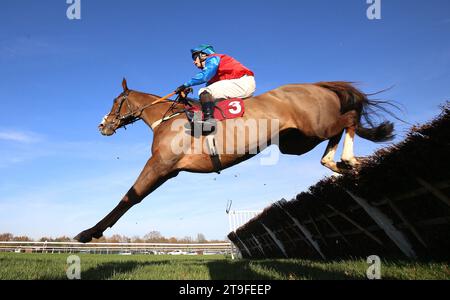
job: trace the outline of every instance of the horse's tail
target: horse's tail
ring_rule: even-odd
[[[384,104],[395,106],[387,101],[375,100],[368,100],[369,95],[362,92],[355,87],[354,87],[352,82],[337,82],[321,82],[314,84],[332,91],[339,97],[341,105],[341,113],[343,114],[354,109],[358,114],[358,122],[356,126],[356,134],[365,139],[375,142],[385,142],[394,139],[394,126],[392,122],[384,121],[377,125],[376,126],[371,116],[380,116],[377,110],[381,110],[395,117],[395,115],[386,108],[385,109]],[[360,119],[363,118],[366,124],[363,126]]]

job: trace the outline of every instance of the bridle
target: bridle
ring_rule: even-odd
[[[179,96],[176,101],[172,101],[166,100],[176,93],[172,93],[167,95],[151,103],[145,105],[139,108],[133,108],[128,98],[131,90],[126,90],[120,98],[119,103],[115,111],[108,114],[104,117],[104,121],[110,116],[114,113],[114,121],[104,124],[103,127],[111,130],[115,133],[118,128],[124,127],[126,130],[126,126],[132,124],[141,119],[141,116],[144,110],[156,104],[173,102],[172,104],[163,117],[163,121],[166,117],[167,113],[173,109],[178,102]],[[120,112],[125,104],[127,110],[125,114],[121,115]]]
[[[121,98],[118,106],[115,112],[115,117],[118,121],[123,123],[122,127],[123,126],[128,125],[133,123],[140,119],[140,115],[141,115],[143,110],[140,110],[138,115],[134,114],[139,110],[132,110],[132,107],[128,98],[129,94],[129,91],[125,91],[127,92],[124,92]],[[120,110],[121,112],[123,104],[126,104],[127,110],[127,111],[124,115],[120,115]]]

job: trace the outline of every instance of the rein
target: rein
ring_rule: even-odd
[[[133,110],[129,102],[128,95],[129,97],[129,90],[127,92],[123,94],[119,104],[115,112],[115,116],[117,120],[121,121],[123,123],[117,129],[123,126],[126,130],[126,125],[132,124],[139,120],[144,110],[152,106],[157,104],[164,103],[173,102],[171,106],[163,116],[161,120],[165,121],[176,115],[180,113],[180,112],[172,114],[171,116],[167,117],[166,116],[169,111],[173,109],[178,102],[179,98],[175,101],[168,101],[167,99],[177,94],[174,92],[162,97],[155,101]],[[120,115],[120,112],[125,102],[127,106],[127,113],[123,115]]]

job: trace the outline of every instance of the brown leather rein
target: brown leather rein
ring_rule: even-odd
[[[130,91],[126,91],[122,96],[119,104],[114,114],[115,118],[114,122],[104,125],[105,127],[109,128],[115,132],[118,129],[122,127],[126,128],[125,126],[133,123],[139,120],[144,110],[156,104],[163,103],[172,102],[167,99],[175,95],[175,92],[169,94],[151,103],[145,105],[139,108],[133,110],[129,102],[128,96]],[[120,112],[124,103],[127,105],[127,113],[123,115],[120,115]],[[113,127],[117,121],[115,120],[119,121],[118,127],[114,129]],[[110,112],[105,118],[111,115]]]

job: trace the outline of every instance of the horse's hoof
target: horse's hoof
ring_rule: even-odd
[[[335,164],[334,161],[331,165],[331,163],[323,165],[332,171],[334,175],[335,174],[339,174],[339,175],[341,174],[341,170],[338,166],[336,162]]]
[[[358,167],[361,163],[360,162],[356,157],[352,157],[352,158],[348,160],[344,160],[344,158],[341,162],[342,164],[348,166],[350,168]]]
[[[344,161],[340,161],[342,162],[337,162],[336,165],[338,169],[338,173],[342,175],[356,174],[355,173],[357,167],[353,166],[348,163]]]
[[[103,234],[102,232],[92,232],[91,228],[78,234],[74,239],[82,243],[87,243],[91,242],[93,238],[99,239],[100,238],[104,235]]]
[[[84,243],[90,243],[88,242],[92,241],[92,235],[89,230],[86,230],[80,233],[75,237],[73,238],[79,242]]]
[[[337,162],[336,165],[339,170],[339,173],[347,172],[353,169],[354,166],[347,161],[339,161],[341,162]]]
[[[96,239],[98,239],[102,237],[103,235],[103,233],[101,232],[96,232],[92,234],[92,238],[93,237]]]

